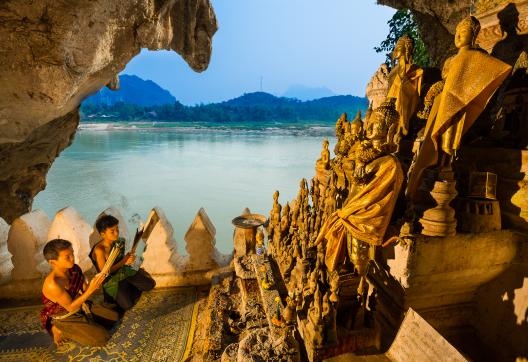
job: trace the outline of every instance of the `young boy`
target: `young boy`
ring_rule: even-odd
[[[135,256],[129,252],[125,255],[124,251],[125,243],[124,239],[119,237],[119,231],[118,220],[114,217],[110,215],[102,215],[96,222],[96,227],[102,239],[93,248],[90,254],[90,257],[98,272],[102,269],[108,258],[113,247],[120,247],[120,253],[110,270],[110,275],[103,284],[103,288],[106,295],[116,302],[123,311],[130,309],[137,301],[143,291],[147,291],[153,289],[155,285],[155,281],[142,269],[136,271],[129,266],[135,262]]]
[[[79,266],[75,264],[72,244],[68,241],[60,239],[55,239],[48,242],[43,249],[44,256],[51,266],[51,271],[44,281],[42,292],[42,296],[44,307],[40,315],[42,325],[53,337],[55,344],[60,345],[63,339],[68,338],[83,345],[94,346],[104,346],[110,337],[105,328],[90,319],[92,317],[96,318],[101,322],[117,322],[118,314],[114,311],[109,310],[93,304],[89,315],[85,314],[83,305],[88,299],[102,284],[106,275],[97,274],[88,285]]]

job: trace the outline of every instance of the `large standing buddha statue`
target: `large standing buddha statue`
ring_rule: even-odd
[[[452,158],[460,147],[462,137],[473,124],[485,108],[491,97],[511,72],[511,66],[489,55],[475,44],[476,39],[480,30],[480,23],[475,17],[469,16],[460,22],[456,28],[455,45],[459,50],[456,55],[446,60],[443,71],[445,82],[442,90],[435,100],[427,122],[424,141],[410,177],[408,191],[412,200],[419,185],[422,173],[425,168],[436,165],[449,169]]]
[[[409,122],[411,118],[417,111],[420,101],[420,91],[423,74],[423,69],[412,63],[414,50],[414,40],[409,36],[404,34],[397,42],[392,54],[392,59],[398,62],[389,75],[389,90],[386,98],[396,98],[396,109],[399,113],[398,138],[402,135],[407,135],[409,127]]]

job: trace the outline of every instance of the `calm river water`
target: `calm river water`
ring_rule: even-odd
[[[32,209],[43,209],[51,219],[58,210],[71,205],[91,224],[102,210],[110,206],[117,206],[129,222],[129,231],[133,226],[133,214],[139,214],[144,220],[152,206],[161,207],[173,226],[179,252],[185,253],[184,235],[200,207],[204,207],[216,228],[217,248],[224,253],[232,252],[233,227],[230,221],[248,207],[253,212],[268,215],[272,202],[272,195],[275,190],[281,190],[280,200],[282,204],[296,196],[300,178],[313,178],[315,161],[320,156],[323,137],[329,137],[332,149],[335,142],[332,126],[305,126],[263,125],[258,129],[241,126],[217,127],[199,125],[155,124],[81,124],[74,141],[55,161],[48,175],[46,189],[37,195]]]

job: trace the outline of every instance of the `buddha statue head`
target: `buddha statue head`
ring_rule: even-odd
[[[280,191],[276,190],[273,195],[274,204],[275,203],[279,202],[278,201],[279,196],[279,192]]]
[[[389,98],[373,111],[366,132],[366,138],[371,142],[373,147],[378,150],[392,152],[397,145],[394,142],[394,137],[396,133],[399,120],[399,115],[396,109],[394,98]]]
[[[412,59],[414,52],[414,42],[413,38],[406,34],[401,37],[398,40],[392,53],[392,60],[400,62],[402,59],[408,64],[412,63]]]
[[[322,145],[324,150],[328,150],[329,145],[329,141],[326,137],[323,141]]]
[[[336,123],[336,136],[338,136],[338,138],[342,135],[343,131],[343,123],[347,121],[347,114],[345,113],[343,113]]]
[[[476,17],[472,16],[468,16],[461,21],[456,27],[455,40],[455,46],[459,49],[475,48],[475,43],[481,27],[479,21]]]

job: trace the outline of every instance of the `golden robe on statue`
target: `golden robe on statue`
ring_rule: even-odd
[[[423,74],[423,70],[417,66],[413,64],[402,79],[398,74],[399,66],[394,69],[388,77],[392,81],[386,98],[396,98],[396,109],[400,116],[399,128],[402,135],[407,135],[409,127],[409,122],[411,118],[417,111],[420,101],[420,91]]]
[[[347,232],[358,239],[373,245],[381,245],[395,206],[403,181],[403,171],[399,161],[395,156],[387,155],[371,161],[366,167],[367,173],[371,175],[370,180],[348,199],[341,209],[332,214],[324,223],[316,240],[316,244],[326,241],[326,248],[325,263],[328,269],[332,271],[345,260]]]
[[[424,141],[419,153],[408,183],[408,195],[411,199],[415,198],[423,172],[426,168],[437,164],[440,149],[451,156],[460,146],[461,138],[474,123],[485,108],[490,99],[510,73],[512,67],[482,51],[469,49],[465,51],[461,51],[453,57],[447,60],[448,68],[444,87],[440,95],[436,97],[426,125]]]

